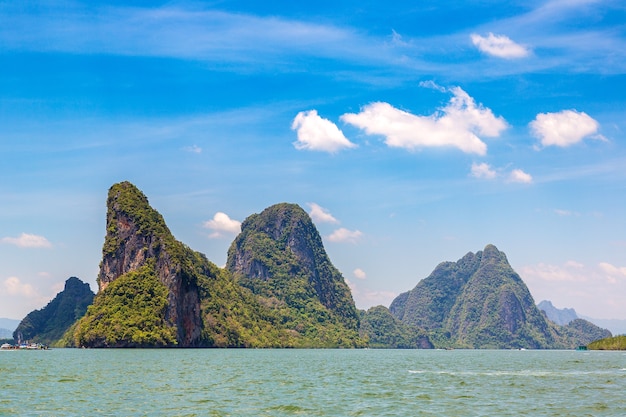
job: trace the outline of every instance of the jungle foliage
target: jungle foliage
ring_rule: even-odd
[[[587,346],[589,350],[626,350],[626,335],[620,335],[595,341],[591,343]]]

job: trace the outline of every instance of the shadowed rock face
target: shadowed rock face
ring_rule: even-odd
[[[138,189],[128,182],[115,185],[110,189],[107,204],[107,231],[98,281],[100,291],[104,290],[110,283],[122,275],[139,269],[150,260],[154,260],[156,276],[168,289],[168,305],[166,313],[166,320],[177,329],[178,345],[185,347],[194,346],[199,340],[202,329],[199,289],[194,279],[187,274],[181,264],[186,253],[180,249],[181,244],[174,239],[160,214],[150,207],[147,199]]]

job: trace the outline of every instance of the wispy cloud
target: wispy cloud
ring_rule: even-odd
[[[606,262],[602,262],[598,264],[598,266],[602,272],[606,274],[607,281],[612,284],[614,284],[620,281],[626,280],[626,267],[618,267]]]
[[[209,220],[203,223],[203,227],[214,231],[208,236],[211,238],[218,238],[223,237],[224,233],[231,234],[238,234],[241,230],[241,222],[230,218],[228,215],[222,212],[217,212],[214,216],[212,220]]]
[[[348,140],[343,133],[333,122],[318,115],[316,110],[299,112],[294,119],[292,125],[292,129],[297,131],[298,140],[294,143],[295,149],[304,150],[322,151],[332,153],[343,149],[347,149],[356,147],[356,145]]]
[[[473,34],[470,36],[473,44],[481,51],[489,55],[501,58],[509,59],[522,58],[529,55],[529,49],[526,47],[516,43],[508,37],[504,35],[496,35],[490,33],[485,37],[477,34]]]
[[[579,112],[575,110],[565,110],[555,113],[541,113],[529,124],[532,134],[539,139],[542,146],[545,147],[549,146],[568,147],[580,142],[586,137],[602,140],[607,140],[602,136],[597,134],[599,127],[599,123],[584,112]]]
[[[514,169],[508,172],[505,169],[495,168],[486,163],[472,163],[469,176],[480,179],[493,180],[497,178],[504,178],[507,182],[526,183],[531,183],[533,180],[531,175],[520,169]]]
[[[362,286],[363,282],[356,283],[347,279],[345,280],[351,291],[356,304],[360,308],[368,308],[374,305],[390,305],[392,301],[396,298],[398,294],[390,291],[378,290],[373,290]]]
[[[498,174],[489,164],[485,163],[473,163],[471,167],[471,176],[476,178],[489,179],[495,179]]]
[[[322,223],[329,223],[338,224],[339,222],[328,210],[322,207],[315,203],[308,203],[310,210],[309,214],[314,221]]]
[[[9,277],[2,282],[0,289],[3,293],[13,296],[35,297],[39,297],[39,295],[35,288],[30,284],[26,283],[22,283],[18,277]]]
[[[394,47],[384,38],[368,38],[352,29],[274,16],[270,17],[228,12],[198,7],[186,7],[177,5],[154,8],[128,7],[108,7],[82,8],[78,6],[59,6],[44,8],[38,13],[18,7],[3,7],[0,14],[3,24],[0,28],[0,41],[4,48],[43,51],[78,53],[98,53],[131,56],[154,56],[211,61],[222,65],[226,63],[263,63],[275,67],[279,65],[295,65],[295,61],[276,59],[281,56],[296,54],[303,56],[318,57],[364,62],[390,62]]]
[[[0,242],[17,246],[21,248],[51,248],[52,244],[45,237],[33,234],[22,233],[19,237],[5,237],[0,240]]]
[[[415,115],[396,108],[387,103],[378,102],[367,105],[357,114],[349,113],[341,116],[342,120],[363,130],[369,135],[381,135],[385,137],[385,143],[391,147],[397,147],[409,150],[431,147],[451,147],[456,148],[466,153],[472,153],[483,155],[487,153],[487,146],[477,135],[488,137],[497,137],[508,125],[502,117],[496,117],[490,109],[475,103],[474,99],[458,86],[449,89],[453,96],[445,107],[441,108],[440,112],[426,116]]]
[[[363,234],[361,231],[357,230],[353,231],[345,228],[339,228],[332,233],[328,236],[328,240],[332,242],[341,243],[345,242],[350,243],[355,243],[362,238]]]

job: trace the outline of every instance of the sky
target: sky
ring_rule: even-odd
[[[249,1],[0,1],[0,317],[19,319],[49,303],[70,276],[79,277],[95,290],[105,233],[106,197],[110,185],[127,179],[143,191],[177,238],[221,266],[244,218],[279,202],[297,203],[310,214],[322,237],[328,255],[348,283],[358,308],[389,304],[398,294],[410,290],[442,261],[455,261],[492,243],[504,252],[537,301],[548,299],[558,308],[574,308],[581,316],[626,319],[626,7],[622,0],[460,1],[368,1],[267,2]]]

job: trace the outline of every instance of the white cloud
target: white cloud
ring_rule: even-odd
[[[558,282],[562,283],[566,282],[573,283],[588,282],[588,277],[587,275],[578,264],[572,266],[571,261],[562,266],[540,263],[536,265],[522,267],[520,271],[525,280],[545,282]]]
[[[617,267],[611,264],[604,262],[602,262],[598,264],[598,265],[601,270],[607,274],[614,277],[626,277],[626,267]]]
[[[362,269],[358,268],[356,268],[353,272],[354,277],[361,280],[365,280],[367,278],[367,274]]]
[[[311,209],[309,214],[314,221],[324,223],[330,223],[337,224],[340,222],[336,218],[332,216],[328,210],[322,207],[315,203],[308,203]]]
[[[37,235],[31,234],[23,233],[18,237],[5,237],[0,240],[3,243],[11,244],[23,248],[49,248],[53,246],[45,237]]]
[[[481,51],[485,53],[496,57],[508,59],[521,58],[528,56],[529,52],[528,48],[514,42],[508,37],[504,35],[494,35],[493,33],[489,33],[486,38],[477,34],[473,34],[470,36],[473,44]]]
[[[520,169],[513,169],[509,175],[509,181],[513,182],[524,183],[532,183],[532,176],[529,174]]]
[[[363,235],[363,233],[357,230],[353,231],[349,230],[345,228],[339,228],[332,233],[328,236],[328,240],[332,242],[343,242],[356,243]]]
[[[372,135],[381,135],[385,137],[385,142],[388,146],[413,150],[426,147],[455,147],[464,152],[482,155],[486,154],[487,146],[477,135],[488,137],[497,137],[508,125],[502,117],[495,117],[491,110],[475,103],[474,99],[459,87],[448,89],[453,95],[448,105],[435,114],[428,116],[418,116],[396,108],[385,102],[377,102],[364,106],[359,114],[348,113],[341,116],[341,120],[357,127]]]
[[[471,169],[471,176],[476,177],[474,178],[494,179],[497,177],[497,173],[489,164],[485,163],[473,163]]]
[[[208,236],[211,238],[217,238],[222,237],[222,233],[236,234],[241,231],[241,222],[232,219],[226,214],[222,212],[217,212],[214,216],[212,220],[207,221],[203,223],[203,227],[214,230],[214,232]]]
[[[8,277],[2,284],[2,292],[9,295],[16,296],[34,297],[38,297],[37,292],[31,284],[22,283],[20,279],[16,277]]]
[[[496,170],[490,165],[486,163],[473,163],[471,167],[470,176],[475,177],[473,178],[492,180],[501,177],[505,178],[505,180],[509,182],[526,183],[532,183],[533,179],[531,175],[520,169],[514,169],[507,174],[504,170],[500,169]]]
[[[296,130],[298,139],[294,144],[295,148],[301,150],[308,150],[321,151],[333,153],[343,149],[347,149],[356,147],[356,145],[348,140],[337,126],[332,122],[319,116],[316,110],[299,112],[294,119],[292,125],[292,130]]]
[[[555,113],[541,113],[536,116],[535,120],[529,124],[532,134],[540,140],[541,145],[546,146],[568,147],[582,141],[585,137],[590,137],[595,139],[606,140],[603,136],[597,134],[599,127],[599,123],[584,112],[578,112],[574,110],[565,110]]]

